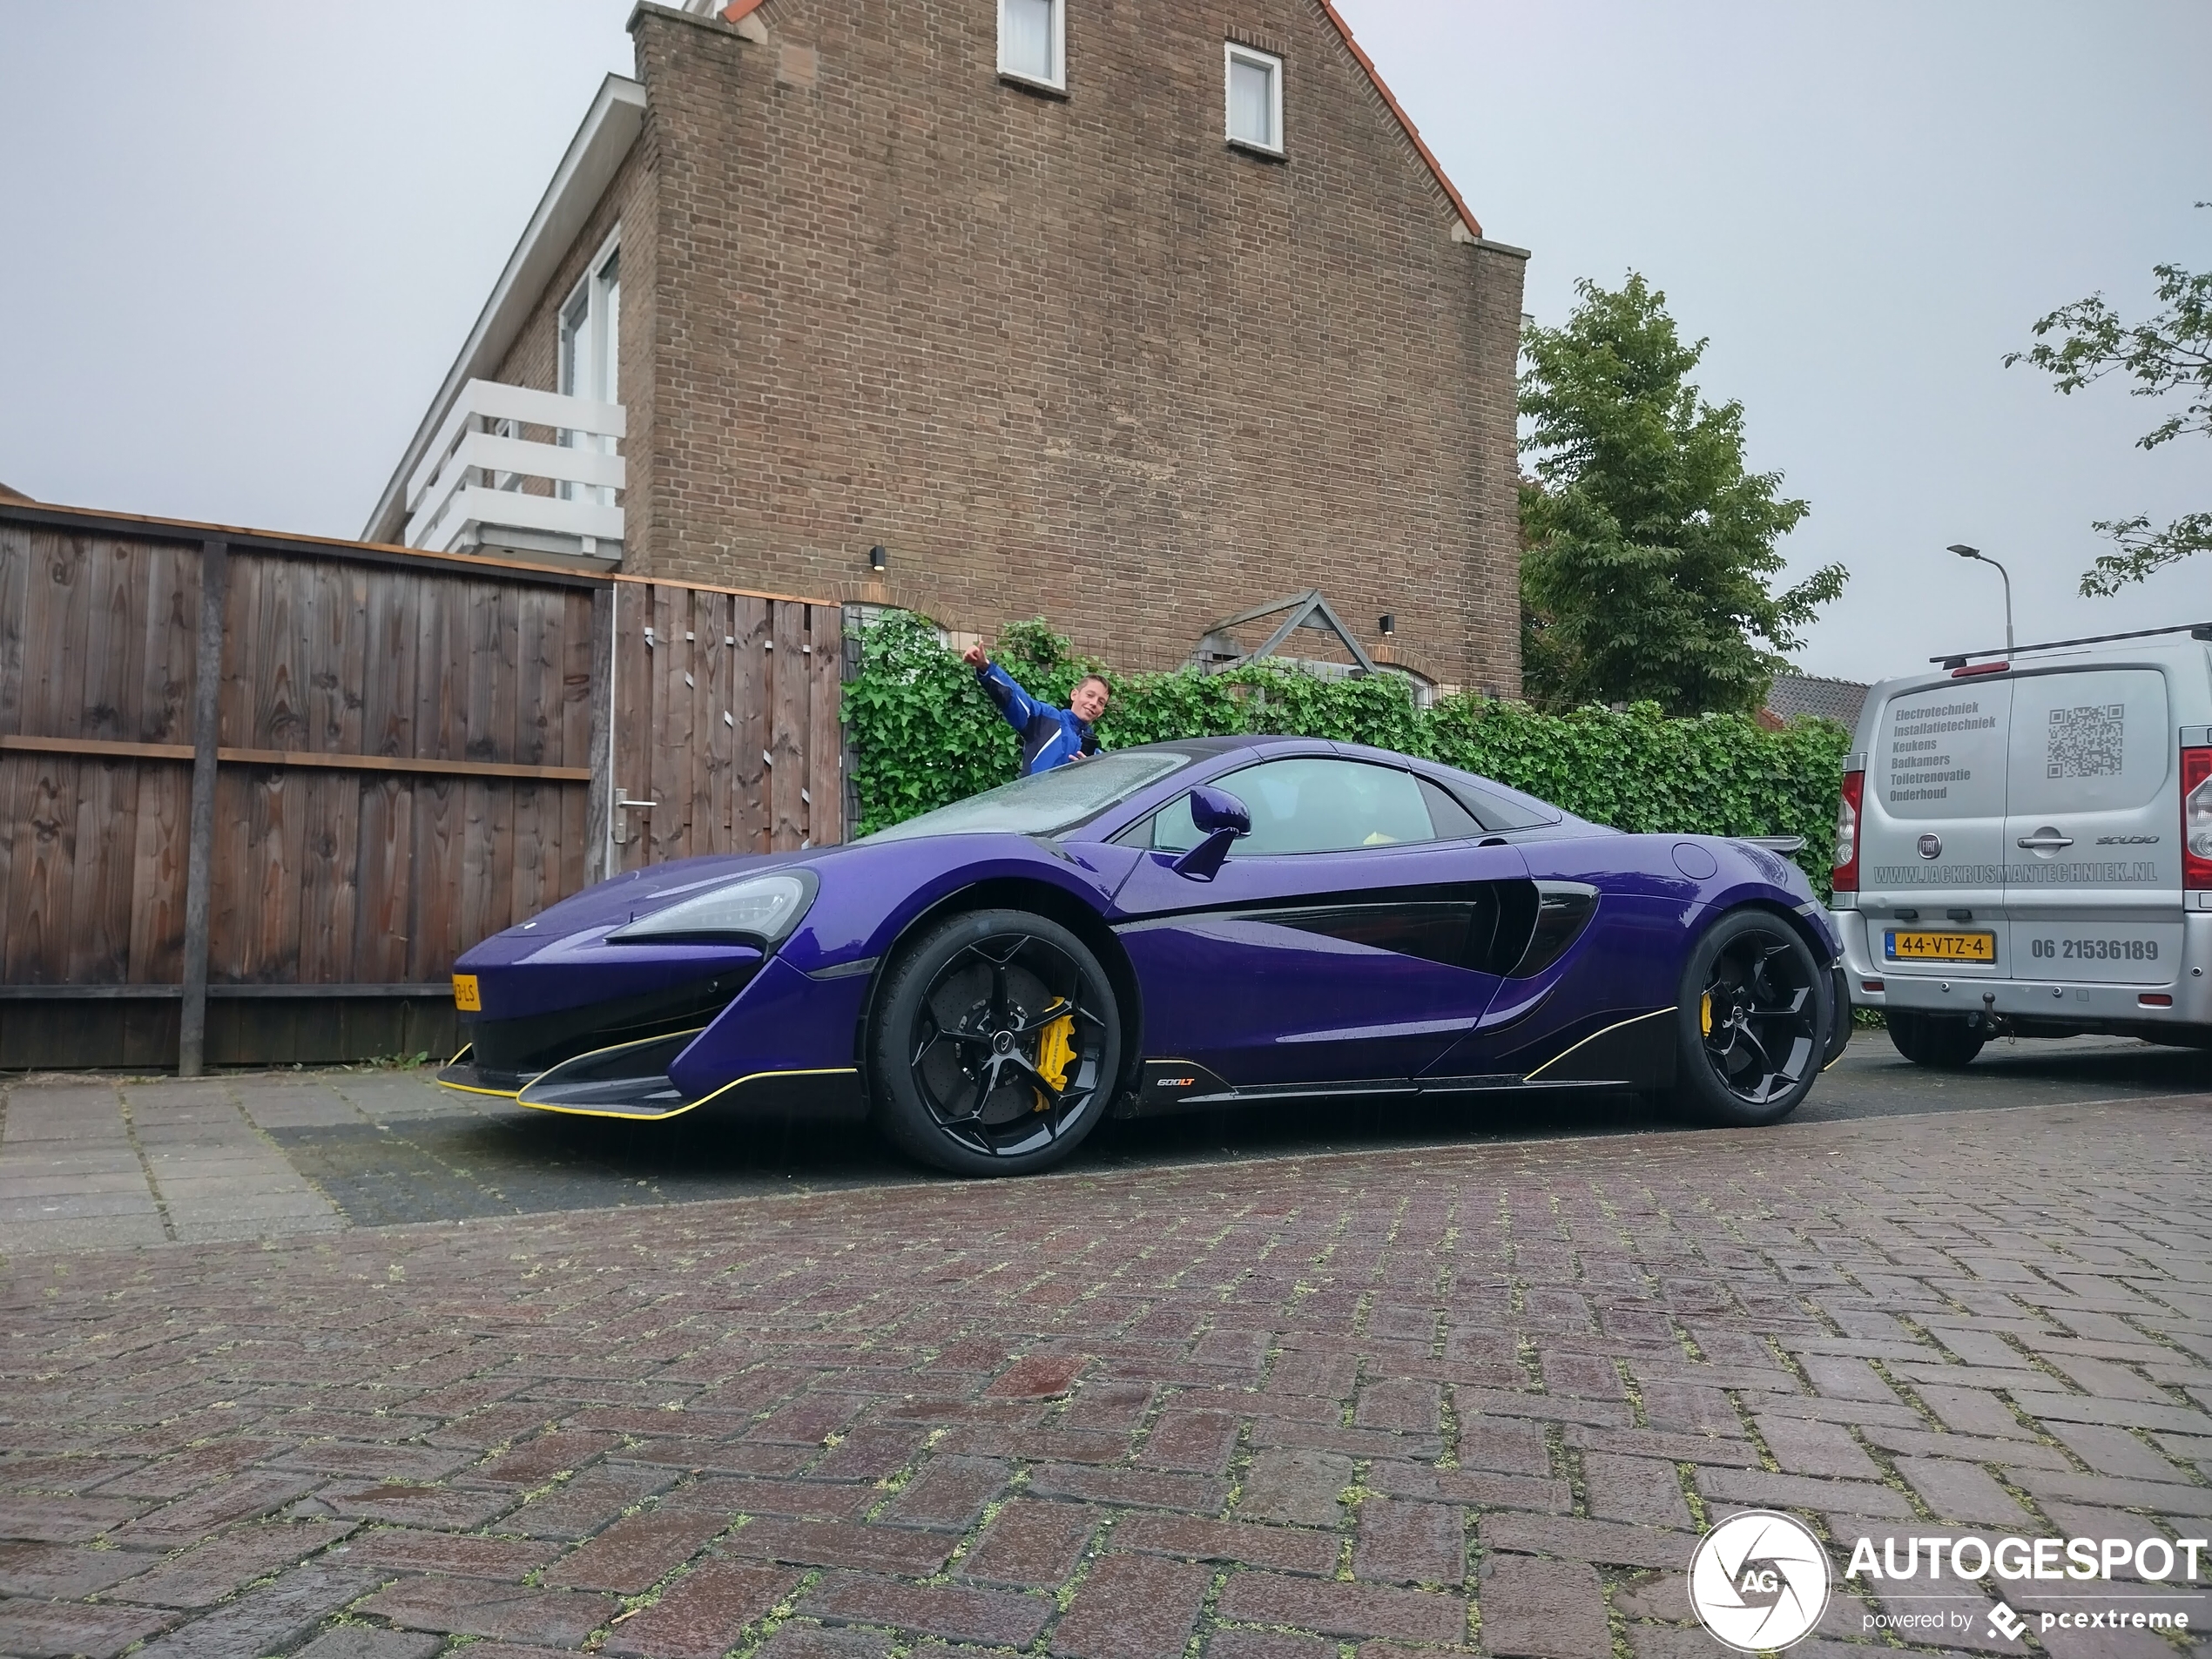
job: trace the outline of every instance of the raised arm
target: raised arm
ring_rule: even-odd
[[[975,668],[980,684],[1016,733],[1026,733],[1031,722],[1040,715],[1050,713],[1049,707],[1032,697],[1005,670],[992,662],[979,644],[964,653],[964,660]]]

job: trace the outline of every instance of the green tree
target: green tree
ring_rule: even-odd
[[[2147,451],[2187,434],[2212,436],[2212,271],[2193,273],[2168,263],[2153,267],[2161,310],[2144,323],[2128,327],[2099,293],[2052,311],[2033,326],[2037,345],[2004,357],[2006,368],[2024,361],[2054,375],[2057,390],[2066,395],[2116,372],[2133,379],[2132,396],[2182,395],[2186,404],[2135,442]],[[2094,523],[2093,528],[2113,539],[2120,551],[2101,556],[2080,580],[2084,597],[2107,597],[2168,565],[2212,547],[2212,511],[2185,514],[2162,529],[2153,529],[2148,515]]]
[[[1581,280],[1579,303],[1563,327],[1527,327],[1520,393],[1535,478],[1522,489],[1524,685],[1540,707],[1650,700],[1671,714],[1754,711],[1818,607],[1838,595],[1848,573],[1832,563],[1778,595],[1768,584],[1784,564],[1774,544],[1810,510],[1805,502],[1779,496],[1780,475],[1745,471],[1741,403],[1707,404],[1688,379],[1708,342],[1683,343],[1661,293],[1632,272],[1619,292]]]

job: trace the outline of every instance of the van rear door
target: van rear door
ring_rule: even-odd
[[[2014,978],[2162,985],[2175,978],[2183,943],[2176,746],[2164,673],[2152,666],[2071,669],[2021,675],[2015,681],[2007,796],[2006,907],[2014,948],[2010,973]]]
[[[1894,695],[1881,713],[1870,753],[1861,819],[1861,908],[1867,913],[1868,946],[1877,970],[1887,975],[1973,980],[2007,977],[2011,968],[2003,914],[2007,746],[2013,691],[2010,679],[1966,679]]]

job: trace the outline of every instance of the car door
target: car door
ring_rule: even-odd
[[[1865,785],[1859,820],[1861,878],[1859,907],[1865,914],[1869,948],[1876,971],[1895,978],[1926,977],[1952,981],[2007,978],[2013,968],[2004,917],[2007,754],[2015,682],[2010,678],[1951,679],[1893,697],[1881,714],[1865,764]]]
[[[2014,694],[2006,823],[2007,875],[2006,902],[2013,947],[2011,973],[2015,979],[2163,985],[2177,974],[2183,927],[2177,764],[2165,676],[2153,666],[2068,670],[2020,677]],[[2054,999],[2053,1013],[2062,1012],[2063,994]]]
[[[1245,804],[1253,825],[1211,881],[1195,881],[1173,870],[1176,856],[1199,840],[1184,795],[1123,835],[1146,852],[1116,894],[1117,931],[1143,987],[1146,1055],[1195,1062],[1238,1088],[1408,1079],[1428,1066],[1479,1021],[1501,980],[1493,960],[1507,882],[1526,884],[1526,862],[1509,845],[1477,846],[1483,831],[1440,786],[1404,769],[1337,757],[1302,756],[1263,761],[1212,781]]]

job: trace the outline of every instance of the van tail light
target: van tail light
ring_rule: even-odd
[[[1838,892],[1858,892],[1859,886],[1859,817],[1865,775],[1861,770],[1844,773],[1837,823],[1831,888]],[[2212,839],[2212,789],[2207,789],[2207,836]],[[2212,750],[2202,752],[2212,761]],[[2212,859],[2208,860],[2206,868],[2212,872]]]
[[[2183,883],[2185,889],[2198,891],[2212,889],[2212,747],[2185,747],[2180,752],[2182,787],[2182,836],[2183,853]]]

